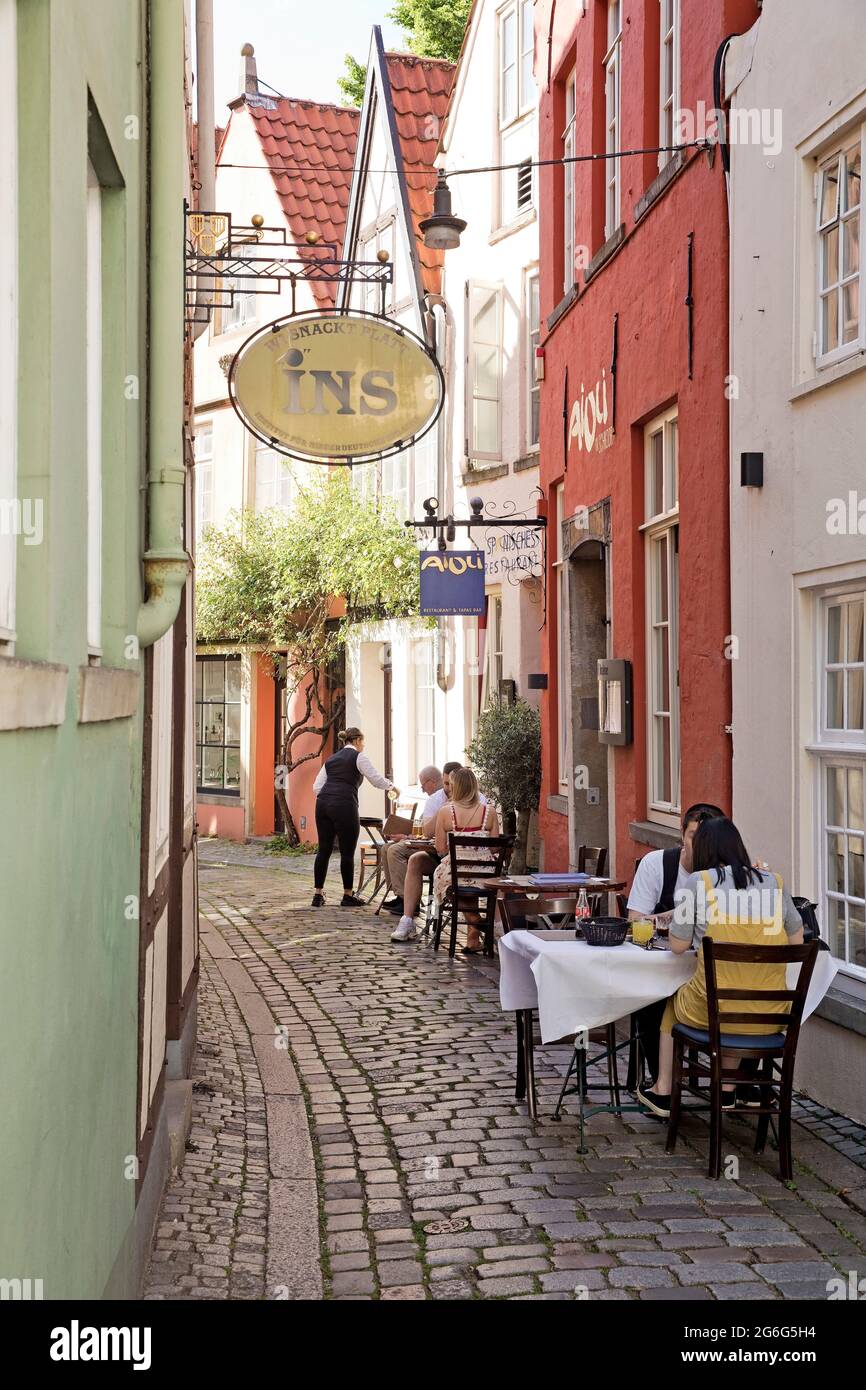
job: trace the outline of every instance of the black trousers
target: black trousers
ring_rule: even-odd
[[[634,1017],[645,1061],[648,1083],[657,1079],[659,1064],[660,1025],[668,1001],[664,998],[635,1012]]]
[[[341,876],[345,893],[351,893],[353,886],[355,852],[360,833],[359,810],[357,804],[336,802],[329,804],[318,800],[316,804],[316,824],[318,836],[318,848],[314,863],[314,885],[317,892],[323,888],[335,840],[339,843]]]

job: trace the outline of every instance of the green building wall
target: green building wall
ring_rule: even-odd
[[[16,659],[68,667],[65,719],[56,727],[0,732],[0,1257],[0,1277],[42,1279],[45,1299],[134,1294],[133,1230],[137,1131],[139,928],[129,906],[140,890],[143,658],[126,659],[140,604],[146,395],[146,5],[143,0],[26,0],[18,5],[20,276],[19,496],[44,500],[43,544],[18,547]],[[103,194],[103,665],[138,672],[139,693],[134,715],[79,724],[79,668],[86,667],[85,202],[88,140],[106,166],[116,164],[115,184]]]

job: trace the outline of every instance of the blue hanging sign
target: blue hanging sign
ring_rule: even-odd
[[[420,554],[420,613],[425,616],[460,615],[482,615],[485,610],[485,568],[483,551],[476,549],[461,551],[427,551]]]

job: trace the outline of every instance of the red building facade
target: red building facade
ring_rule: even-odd
[[[649,847],[675,843],[682,809],[698,799],[730,807],[731,793],[729,539],[728,225],[725,180],[720,154],[685,146],[659,153],[659,145],[677,145],[683,111],[700,139],[714,108],[714,62],[725,37],[748,28],[758,16],[755,0],[588,0],[570,5],[540,0],[535,11],[541,161],[631,149],[635,154],[540,167],[541,302],[544,375],[541,391],[541,475],[549,522],[546,644],[549,678],[543,705],[543,778],[540,818],[547,869],[575,864],[579,844],[608,845],[617,877],[631,877],[634,859]],[[608,744],[599,740],[598,661],[606,657],[632,663],[631,741]],[[614,731],[627,716],[614,705],[607,714]]]

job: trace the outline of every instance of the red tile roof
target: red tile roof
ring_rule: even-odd
[[[441,125],[445,116],[455,72],[455,65],[444,60],[424,58],[409,54],[386,52],[385,58],[395,119],[405,170],[406,183],[425,291],[435,293],[440,291],[443,253],[425,247],[417,224],[432,213],[434,188],[436,183],[435,160]]]
[[[307,231],[316,230],[322,239],[341,248],[345,226],[360,114],[357,109],[287,98],[268,106],[248,103],[247,108],[256,130],[282,206],[293,236],[301,240]],[[310,284],[318,307],[324,309],[334,307],[336,284],[312,280]]]

